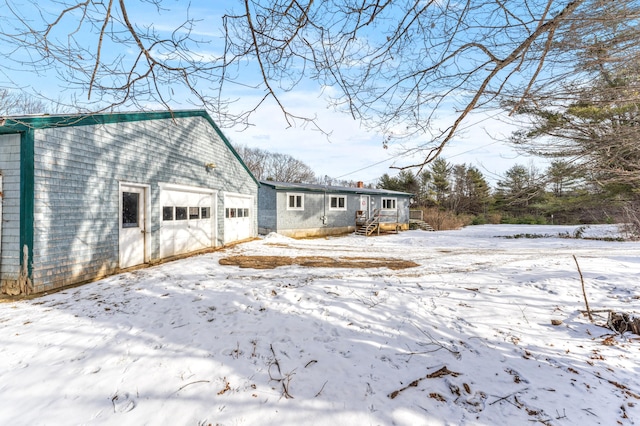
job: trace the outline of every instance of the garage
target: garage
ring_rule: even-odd
[[[224,242],[225,244],[250,238],[256,234],[253,229],[254,221],[253,219],[255,212],[253,211],[254,197],[240,194],[225,193],[224,198],[225,215],[224,224]]]
[[[164,258],[200,250],[214,246],[215,236],[215,199],[216,191],[203,188],[166,184],[161,184],[160,198],[161,212],[160,247],[160,257]]]

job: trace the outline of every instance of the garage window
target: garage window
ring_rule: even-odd
[[[210,208],[208,207],[201,207],[201,217],[202,219],[206,219],[210,218]]]
[[[187,207],[175,207],[175,220],[187,220]]]
[[[199,219],[199,210],[201,210],[197,207],[189,207],[189,219],[191,220],[195,219]]]
[[[164,206],[163,209],[163,221],[173,221],[174,219],[174,211],[173,206]]]
[[[246,208],[226,208],[225,211],[225,218],[229,219],[230,218],[248,218],[250,214],[250,209]]]

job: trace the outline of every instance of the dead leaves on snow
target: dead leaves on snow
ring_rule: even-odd
[[[238,256],[232,256],[220,259],[219,264],[227,266],[238,266],[242,268],[263,269],[271,269],[282,266],[298,265],[304,267],[355,268],[361,269],[368,268],[376,268],[385,267],[393,270],[397,270],[411,268],[419,266],[416,262],[401,259],[387,258],[346,257],[337,259],[324,256],[300,256],[296,257],[282,256],[250,256],[240,255]]]
[[[453,399],[452,402],[463,407],[468,411],[472,413],[478,413],[484,409],[487,396],[484,392],[472,392],[471,386],[467,383],[462,383],[462,387],[449,380],[449,377],[457,377],[461,374],[450,370],[445,366],[437,370],[408,384],[408,385],[393,392],[387,396],[391,399],[395,399],[402,392],[412,387],[417,387],[420,382],[426,379],[443,378],[445,383],[448,387]],[[437,392],[430,392],[428,397],[444,403],[448,403],[447,397]]]

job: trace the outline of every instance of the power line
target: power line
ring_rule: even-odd
[[[340,179],[381,164],[390,161],[396,160],[397,158],[409,155],[413,151],[414,153],[423,148],[412,148],[401,153],[384,160],[374,163],[368,165],[359,169],[337,177],[334,179]],[[477,147],[471,149],[454,155],[446,158],[454,158],[471,152],[480,149],[493,145],[501,141],[496,141]],[[466,130],[478,124],[493,118],[497,117],[500,113],[495,113],[476,122],[467,124],[467,125],[461,128],[461,130]]]
[[[334,179],[340,179],[342,178],[356,173],[378,165],[386,162],[394,160],[397,156],[395,156],[390,158],[368,165],[364,167],[348,173],[337,177]]]

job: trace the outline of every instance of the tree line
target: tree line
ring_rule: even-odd
[[[414,199],[413,208],[435,209],[462,217],[462,223],[494,223],[565,224],[619,222],[628,220],[625,213],[635,194],[629,188],[618,185],[602,186],[587,169],[567,161],[559,159],[553,160],[546,169],[542,170],[533,165],[516,164],[506,171],[493,187],[477,167],[465,164],[453,164],[442,158],[438,158],[417,174],[412,170],[402,170],[395,176],[385,173],[373,184],[376,188],[411,193]],[[317,176],[310,166],[288,154],[276,153],[264,149],[237,145],[235,149],[257,179],[298,183],[322,184],[355,187],[357,182],[334,179],[328,176]]]
[[[511,143],[532,155],[554,158],[545,170],[518,164],[508,169],[492,188],[480,170],[472,165],[451,163],[440,157],[415,174],[412,169],[402,170],[396,175],[383,174],[372,187],[414,194],[414,208],[431,208],[463,217],[463,223],[546,223],[563,224],[617,222],[629,223],[636,231],[640,229],[640,153],[637,141],[640,114],[638,104],[627,92],[635,88],[638,73],[626,70],[604,76],[591,87],[583,88],[578,95],[579,100],[565,108],[552,111],[542,108],[521,107],[517,113],[535,118],[528,127],[524,126],[512,135]],[[319,184],[354,187],[355,181],[335,179],[329,176],[317,176],[310,166],[290,155],[242,145],[233,146],[257,180]],[[42,101],[20,93],[0,89],[0,111],[7,113],[37,113],[47,109]],[[547,136],[543,151],[538,139]],[[599,99],[609,90],[607,103]]]
[[[404,170],[395,176],[384,174],[376,184],[376,188],[414,193],[414,208],[433,208],[466,217],[461,221],[474,224],[495,223],[551,224],[605,223],[627,222],[629,202],[634,199],[634,193],[617,186],[602,186],[580,167],[561,159],[553,160],[545,170],[540,170],[537,166],[517,164],[508,169],[493,188],[479,169],[473,166],[464,164],[453,164],[440,157],[417,175],[410,170]]]

